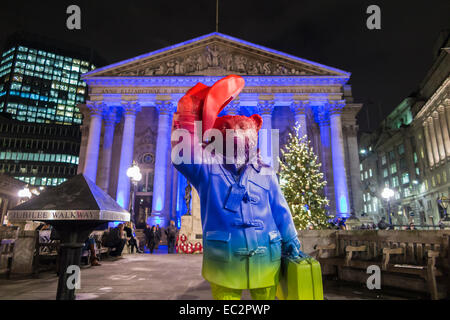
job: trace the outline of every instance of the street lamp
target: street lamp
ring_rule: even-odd
[[[32,195],[28,187],[28,185],[23,188],[23,189],[18,192],[18,196],[21,200],[25,198],[26,198],[30,199]]]
[[[132,183],[131,198],[131,219],[134,224],[135,222],[135,198],[136,190],[138,182],[142,179],[142,175],[140,171],[140,169],[135,161],[133,161],[133,163],[131,167],[127,169],[127,175],[130,179]]]
[[[390,198],[394,196],[394,192],[392,189],[385,187],[387,188],[384,188],[381,194],[382,197],[387,200],[388,206],[388,216],[390,225],[392,225],[391,215],[390,208]]]

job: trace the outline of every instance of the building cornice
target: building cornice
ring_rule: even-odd
[[[422,107],[413,120],[416,122],[422,123],[425,119],[432,115],[432,114],[436,109],[444,100],[449,98],[450,84],[450,77],[448,77]]]
[[[149,87],[186,87],[190,88],[200,82],[206,85],[210,86],[222,78],[222,76],[145,76],[141,77],[87,77],[83,80],[91,87],[114,87],[118,86]],[[243,76],[247,87],[264,86],[316,86],[342,86],[348,82],[349,77],[339,76]]]

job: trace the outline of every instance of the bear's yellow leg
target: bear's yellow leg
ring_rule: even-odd
[[[210,282],[212,294],[214,300],[240,300],[241,298],[242,293],[242,289],[235,289],[227,288]]]
[[[273,287],[260,288],[254,289],[250,289],[250,293],[253,300],[274,300],[276,295],[276,286],[271,286]]]

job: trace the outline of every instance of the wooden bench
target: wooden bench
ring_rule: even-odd
[[[447,282],[447,286],[450,286],[449,269],[449,235],[444,233],[426,233],[415,231],[396,231],[394,236],[390,231],[363,230],[359,231],[338,231],[334,243],[324,246],[316,246],[318,253],[317,257],[322,265],[333,266],[338,277],[345,268],[349,268],[366,270],[370,265],[376,265],[380,267],[382,275],[414,277],[426,281],[427,289],[432,299],[438,299],[440,296],[438,288],[438,279],[442,283]],[[392,281],[387,285],[395,286],[397,281]],[[323,257],[327,251],[329,257]]]
[[[35,252],[33,263],[33,274],[37,275],[41,272],[51,270],[57,271],[58,267],[58,258],[60,242],[59,240],[50,240],[50,234],[51,234],[50,230],[43,230],[41,231],[36,231]]]

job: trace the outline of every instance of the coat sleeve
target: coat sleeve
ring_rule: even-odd
[[[297,236],[297,233],[290,210],[287,202],[284,196],[281,191],[278,181],[274,172],[272,170],[272,174],[270,176],[270,188],[269,195],[271,210],[273,217],[281,235],[283,243],[284,242],[288,241]]]
[[[189,131],[184,128],[175,128],[175,124],[173,124],[172,128],[171,147],[171,159],[172,163],[177,170],[198,190],[199,183],[206,178],[204,172],[206,165],[203,160],[203,147],[198,136]],[[179,130],[178,132],[174,133],[175,130]]]

